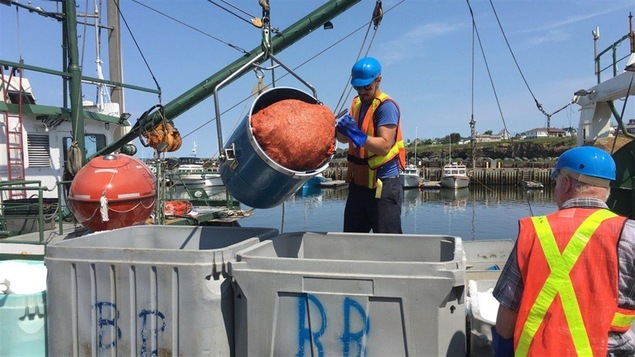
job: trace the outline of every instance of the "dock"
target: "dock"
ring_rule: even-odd
[[[434,189],[441,188],[441,186],[440,181],[424,181],[420,186],[420,188],[425,189]]]
[[[471,180],[470,187],[476,184],[488,186],[516,186],[520,184],[524,181],[532,182],[531,188],[538,188],[533,182],[539,183],[546,187],[553,185],[554,183],[550,176],[553,168],[469,168],[467,173]],[[426,179],[424,183],[420,188],[440,188],[438,184],[443,171],[442,167],[421,167],[422,178]],[[325,177],[333,179],[335,181],[346,177],[346,167],[328,168],[324,173]]]

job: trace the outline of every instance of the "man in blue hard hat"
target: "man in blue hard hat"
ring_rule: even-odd
[[[590,146],[569,149],[560,156],[552,173],[552,179],[556,181],[555,198],[559,211],[543,216],[520,219],[518,238],[493,292],[494,296],[500,303],[495,327],[492,331],[495,356],[635,356],[635,337],[630,329],[635,313],[635,221],[617,215],[609,210],[606,201],[610,192],[609,184],[616,176],[615,161],[606,151]]]
[[[351,69],[351,84],[358,94],[353,100],[349,114],[340,119],[336,127],[338,141],[349,143],[347,160],[348,166],[346,181],[350,183],[344,216],[344,232],[402,233],[401,220],[401,208],[403,200],[403,187],[399,179],[399,170],[405,168],[405,150],[401,131],[399,107],[394,100],[380,90],[381,77],[381,66],[377,58],[365,57],[357,61]]]

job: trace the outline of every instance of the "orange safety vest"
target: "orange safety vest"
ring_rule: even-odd
[[[397,155],[399,158],[399,165],[401,169],[405,169],[406,156],[400,121],[398,117],[397,132],[394,144],[387,154],[382,156],[373,153],[365,149],[363,146],[358,148],[353,145],[349,144],[348,157],[348,167],[346,181],[350,182],[352,180],[354,184],[370,188],[375,188],[377,179],[376,174],[376,169],[391,160]],[[374,114],[378,107],[387,100],[391,101],[399,108],[396,102],[390,98],[387,94],[380,92],[373,101],[366,113],[362,121],[362,125],[360,129],[369,136],[374,136],[375,128],[375,119]],[[355,119],[359,128],[361,105],[361,101],[359,97],[355,97],[352,103],[350,113]]]
[[[517,260],[523,280],[524,288],[514,332],[514,342],[515,356],[606,356],[609,331],[626,332],[635,316],[635,311],[618,308],[618,296],[619,262],[617,252],[620,234],[626,218],[618,216],[606,209],[584,208],[569,208],[544,216],[520,219],[520,231],[517,244]]]

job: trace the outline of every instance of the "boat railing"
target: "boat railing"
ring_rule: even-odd
[[[612,77],[618,76],[617,75],[622,72],[619,69],[618,64],[626,59],[630,56],[631,52],[629,50],[625,55],[623,51],[619,51],[620,48],[624,49],[626,47],[631,48],[631,46],[621,46],[624,41],[629,40],[630,42],[630,35],[626,34],[609,46],[606,49],[595,55],[595,72],[598,84],[602,82],[601,73],[612,69]],[[610,55],[609,64],[604,67],[603,68],[601,60],[604,55]],[[595,40],[597,44],[599,36]]]
[[[39,244],[46,244],[44,236],[45,231],[54,229],[57,224],[57,234],[63,234],[65,220],[70,217],[74,221],[74,217],[66,205],[65,186],[70,185],[71,181],[58,181],[52,190],[42,185],[40,180],[20,181],[0,181],[0,237],[11,239],[0,241],[1,242]],[[18,190],[34,193],[27,195],[28,199],[12,200],[6,200],[3,192]],[[19,236],[37,231],[38,238],[36,242],[32,239],[22,240]],[[43,193],[57,190],[57,198],[45,198]]]

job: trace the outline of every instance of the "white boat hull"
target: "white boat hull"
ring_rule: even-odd
[[[449,164],[444,165],[442,175],[440,179],[440,186],[448,188],[464,188],[469,186],[470,180],[469,176],[467,174],[467,169],[465,165],[454,162]]]
[[[401,173],[399,177],[401,183],[404,188],[416,188],[420,187],[421,183],[421,179],[418,175],[414,174]]]
[[[420,170],[414,165],[408,165],[405,169],[400,171],[399,178],[403,188],[417,188],[419,187],[424,183],[420,174]]]
[[[440,185],[443,187],[450,188],[464,188],[468,187],[470,182],[470,178],[467,176],[462,176],[449,175],[445,176],[442,176],[440,181]]]

